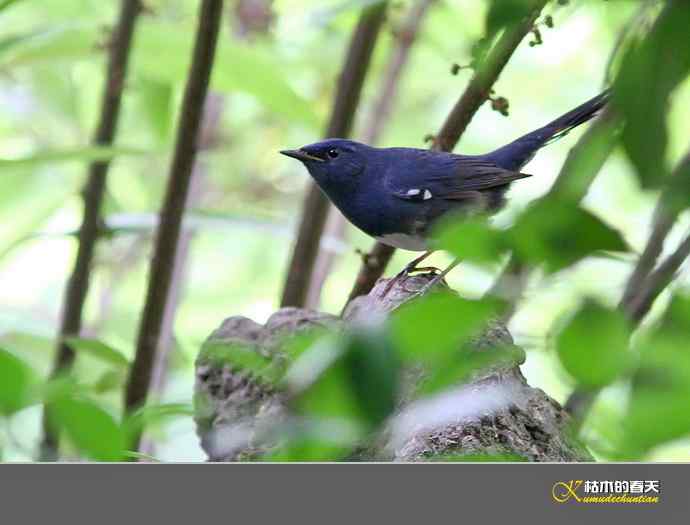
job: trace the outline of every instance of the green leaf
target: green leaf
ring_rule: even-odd
[[[127,368],[130,363],[122,352],[103,342],[97,339],[69,337],[64,340],[74,351],[88,354],[105,362],[116,366],[120,368]]]
[[[192,418],[195,414],[194,408],[190,404],[184,403],[168,403],[166,404],[151,404],[137,410],[127,418],[123,425],[125,435],[128,436],[128,442],[131,442],[131,437],[138,435],[146,428],[150,428],[168,423],[170,420],[180,418]]]
[[[122,369],[115,370],[110,370],[103,372],[91,386],[94,393],[101,394],[117,391],[121,389],[126,379],[126,375]]]
[[[443,221],[433,236],[439,248],[446,250],[463,260],[480,264],[489,264],[498,262],[501,256],[507,249],[506,234],[491,228],[486,219],[477,217],[467,218],[458,217],[448,221]]]
[[[657,334],[642,343],[640,350],[641,360],[639,369],[633,378],[632,391],[624,421],[624,434],[622,449],[630,455],[637,457],[658,445],[690,434],[690,354],[687,350],[687,332],[682,336],[661,334]]]
[[[0,414],[5,415],[10,415],[22,409],[30,402],[32,395],[33,375],[31,369],[21,360],[9,352],[0,348]]]
[[[338,461],[348,457],[362,436],[359,427],[342,421],[335,421],[314,420],[297,424],[287,424],[282,427],[280,433],[282,441],[275,449],[260,458],[261,461]]]
[[[690,333],[690,295],[675,294],[672,298],[662,318],[656,331],[661,334],[678,336],[680,338]]]
[[[421,396],[431,395],[468,382],[477,376],[486,374],[490,371],[501,369],[509,369],[525,362],[525,351],[516,346],[506,345],[483,349],[475,349],[466,345],[461,350],[449,355],[431,368],[415,393]]]
[[[81,26],[69,25],[67,26],[37,31],[24,35],[20,41],[15,42],[2,53],[0,67],[7,69],[23,66],[32,66],[38,63],[50,62],[54,63],[66,60],[73,60],[96,55],[103,52],[98,50],[97,44],[101,30],[92,26]]]
[[[613,100],[626,122],[622,136],[622,141],[625,151],[635,167],[641,184],[643,188],[655,188],[661,185],[669,173],[666,154],[668,140],[667,119],[669,95],[690,71],[690,47],[688,43],[688,28],[690,24],[690,2],[674,0],[666,4],[653,28],[642,43],[635,42],[627,51],[622,61],[620,72],[614,85]]]
[[[297,93],[286,80],[286,66],[281,63],[279,55],[267,52],[258,44],[250,46],[235,41],[225,44],[224,38],[218,48],[216,63],[213,71],[212,84],[213,89],[224,92],[240,91],[252,95],[269,110],[293,121],[315,127],[319,122],[311,103]],[[147,78],[156,79],[160,82],[173,84],[185,78],[191,56],[192,46],[192,33],[180,32],[179,26],[169,24],[148,22],[142,24],[137,36],[133,65],[136,72]],[[177,38],[171,39],[170,34],[175,34]]]
[[[0,12],[15,4],[22,0],[0,0]]]
[[[559,199],[547,197],[539,200],[520,216],[508,233],[511,245],[520,259],[536,265],[543,263],[547,272],[557,272],[599,251],[627,251],[627,246],[620,233],[589,212]]]
[[[284,363],[277,359],[273,359],[262,354],[260,349],[255,345],[245,343],[210,340],[203,344],[201,356],[203,360],[213,363],[217,366],[228,365],[237,371],[249,372],[255,378],[271,385],[275,384],[281,379],[284,372]]]
[[[104,161],[110,160],[117,156],[145,155],[150,152],[141,149],[120,147],[105,147],[88,146],[61,150],[48,150],[39,152],[23,157],[12,159],[0,159],[0,168],[31,167],[42,164],[60,162],[72,162],[77,161],[81,162]]]
[[[140,99],[140,104],[143,114],[147,119],[151,128],[160,142],[165,143],[169,138],[172,121],[173,107],[173,88],[170,83],[162,82],[154,79],[142,78],[138,83]]]
[[[631,359],[629,348],[630,329],[626,320],[620,312],[606,308],[593,301],[586,301],[558,335],[556,343],[558,355],[564,367],[579,384],[586,388],[601,388],[613,382],[629,368]]]
[[[518,22],[528,14],[533,3],[531,0],[492,0],[487,12],[485,26],[485,32],[487,36],[491,37],[506,27],[514,24]]]
[[[476,335],[487,323],[491,317],[497,315],[502,304],[495,300],[486,299],[480,300],[468,300],[449,292],[436,292],[417,300],[406,303],[396,310],[391,317],[392,336],[403,360],[410,362],[432,362],[444,358],[450,353],[459,352],[462,345],[472,336]]]
[[[90,459],[101,461],[118,461],[123,459],[125,450],[125,435],[121,426],[117,424],[114,418],[94,402],[87,400],[61,396],[49,402],[48,411],[51,423],[64,433],[75,448]]]
[[[363,429],[374,429],[394,410],[397,393],[399,366],[396,353],[387,336],[382,331],[361,329],[331,340],[329,345],[317,344],[298,358],[286,375],[287,388],[294,392],[293,401],[294,408],[300,413],[315,418],[340,418],[361,425]]]

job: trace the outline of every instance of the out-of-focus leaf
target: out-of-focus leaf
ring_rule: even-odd
[[[690,334],[690,295],[675,294],[674,295],[663,316],[657,330],[660,334],[671,335],[681,337]]]
[[[91,459],[101,461],[117,461],[123,459],[125,448],[125,435],[121,426],[114,420],[112,416],[95,403],[89,400],[66,397],[59,397],[49,402],[49,412],[51,419],[51,423],[64,432],[71,443],[83,454]]]
[[[467,346],[448,356],[431,368],[418,389],[416,394],[425,396],[435,394],[449,388],[458,386],[469,381],[478,374],[487,373],[491,370],[505,369],[521,365],[525,360],[525,351],[516,346],[500,346],[489,349],[476,350]]]
[[[172,119],[173,105],[173,88],[171,84],[150,79],[144,78],[139,79],[139,91],[142,110],[155,134],[162,143],[166,142],[169,137]]]
[[[449,353],[458,352],[464,342],[484,327],[489,319],[500,311],[501,303],[493,299],[469,300],[447,292],[438,292],[405,304],[395,311],[391,318],[392,336],[404,361],[421,361],[430,362],[445,358]]]
[[[687,350],[687,332],[681,337],[674,335],[657,334],[641,344],[641,364],[633,379],[631,396],[628,405],[628,410],[624,420],[624,436],[622,449],[631,456],[638,457],[643,453],[658,445],[690,434],[690,354]]]
[[[556,180],[551,190],[549,198],[560,198],[567,202],[578,203],[583,199],[595,177],[599,172],[618,142],[621,119],[616,113],[606,113],[598,120],[592,124],[587,132],[587,136],[582,138],[570,151],[561,170],[561,174]]]
[[[269,384],[276,384],[284,373],[284,363],[270,358],[262,354],[257,346],[238,342],[227,342],[210,340],[203,345],[201,357],[204,361],[208,361],[218,365],[227,365],[238,371],[248,372],[255,378]]]
[[[101,161],[109,160],[117,156],[146,155],[147,151],[135,148],[115,147],[104,147],[89,146],[70,149],[42,151],[25,157],[10,159],[4,159],[0,158],[0,169],[14,167],[28,167],[48,163],[78,161],[82,162]]]
[[[0,258],[4,257],[23,242],[31,238],[31,234],[47,220],[65,201],[75,189],[72,184],[53,184],[50,192],[41,191],[50,183],[49,174],[41,173],[28,173],[24,172],[12,173],[7,172],[0,175],[0,207],[4,217],[11,217],[11,220],[0,220]],[[43,197],[39,199],[35,198],[39,193]]]
[[[316,127],[319,121],[313,109],[313,105],[301,96],[288,84],[282,71],[284,67],[275,56],[264,52],[260,46],[246,46],[233,41],[233,45],[220,45],[218,51],[212,79],[213,88],[220,91],[241,91],[252,95],[268,109],[294,121]],[[133,67],[142,75],[166,83],[178,82],[185,77],[191,55],[192,34],[179,33],[179,28],[164,24],[150,22],[142,25],[137,37]],[[175,34],[175,38],[170,38],[171,34]]]
[[[30,402],[31,396],[31,389],[33,382],[33,375],[30,368],[21,360],[5,350],[0,349],[0,415],[9,415],[23,408]]]
[[[77,352],[88,354],[110,364],[117,366],[119,368],[126,368],[130,365],[129,361],[122,352],[97,339],[71,337],[66,339],[67,344]]]
[[[491,228],[486,220],[479,218],[472,218],[466,219],[456,218],[450,221],[445,221],[440,226],[434,237],[439,247],[466,261],[482,264],[496,263],[500,260],[500,256],[507,250],[506,233]]]
[[[494,36],[501,30],[508,26],[515,24],[528,14],[533,3],[534,4],[533,0],[492,0],[487,11],[485,26],[485,34],[490,37]]]
[[[539,200],[520,216],[509,232],[511,245],[521,260],[534,264],[544,264],[547,271],[555,272],[563,269],[598,251],[627,251],[627,246],[620,233],[607,225],[589,212],[554,198],[545,198]]]
[[[362,436],[359,428],[341,420],[337,421],[321,421],[317,420],[299,424],[289,424],[281,427],[280,434],[282,441],[272,452],[261,457],[261,461],[335,461],[345,459],[351,452]]]
[[[119,390],[126,380],[126,374],[121,370],[111,370],[104,371],[91,386],[94,393],[102,394]]]
[[[630,366],[629,338],[630,333],[627,321],[620,312],[606,308],[593,301],[586,301],[557,337],[557,353],[564,367],[584,388],[602,388],[615,380]]]
[[[69,60],[83,58],[101,53],[97,47],[98,38],[100,33],[99,29],[95,27],[79,26],[72,25],[67,27],[52,28],[42,31],[33,32],[6,50],[2,55],[0,65],[5,68],[14,68],[18,66],[29,66],[38,62]]]
[[[0,0],[0,12],[13,5],[17,3],[22,0]]]
[[[398,385],[398,363],[395,351],[385,333],[377,330],[357,330],[337,339],[332,339],[329,347],[317,344],[299,357],[286,375],[287,388],[295,393],[292,399],[296,411],[312,418],[340,418],[358,424],[367,429],[375,428],[391,413],[395,405]],[[305,378],[304,373],[311,373],[313,377]]]
[[[166,404],[152,404],[139,409],[130,416],[123,425],[128,436],[137,435],[145,428],[149,428],[158,425],[164,424],[173,419],[183,417],[188,418],[194,416],[194,410],[192,405],[184,403],[170,403]]]
[[[619,75],[614,85],[613,99],[626,121],[623,132],[622,139],[625,151],[635,167],[641,184],[645,188],[659,187],[669,173],[666,155],[668,139],[666,125],[669,94],[690,73],[690,47],[688,43],[688,28],[690,24],[690,4],[685,0],[672,0],[667,3],[654,26],[642,43],[634,43],[623,58]]]

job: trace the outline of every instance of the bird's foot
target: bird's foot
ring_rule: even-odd
[[[444,277],[454,268],[462,261],[457,257],[446,269],[442,271],[437,274],[426,284],[418,291],[415,293],[415,297],[422,297],[428,293],[438,284],[443,281]]]
[[[393,287],[399,280],[408,276],[412,273],[416,271],[429,270],[429,268],[418,268],[418,264],[429,256],[434,251],[427,251],[419,257],[415,259],[409,263],[395,276],[388,282],[384,290],[382,295],[379,297],[383,298],[387,296],[387,295]],[[433,270],[437,270],[435,267]]]

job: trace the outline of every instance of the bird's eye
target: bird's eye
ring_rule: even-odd
[[[332,148],[327,151],[327,155],[331,158],[334,159],[338,157],[339,153],[337,149],[333,148]]]

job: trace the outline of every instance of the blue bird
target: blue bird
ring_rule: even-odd
[[[397,279],[412,272],[432,251],[428,242],[433,224],[448,212],[497,212],[505,203],[505,195],[511,182],[531,176],[520,171],[534,156],[539,149],[568,134],[571,130],[595,117],[608,102],[609,92],[604,92],[542,127],[492,152],[481,155],[464,155],[414,148],[377,148],[349,140],[336,138],[324,140],[295,150],[282,150],[283,154],[301,161],[324,193],[351,223],[380,242],[401,249],[426,252],[406,266],[389,284],[387,291]],[[456,261],[431,282],[431,287],[460,261]]]

